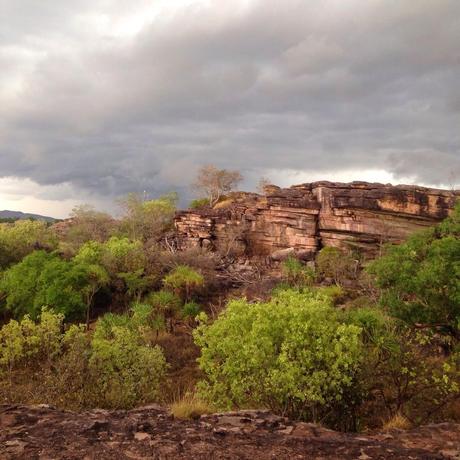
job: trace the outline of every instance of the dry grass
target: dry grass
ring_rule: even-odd
[[[228,198],[230,199],[226,199],[219,202],[215,205],[214,205],[213,209],[224,209],[230,207],[235,201],[234,199]]]
[[[403,415],[400,413],[398,413],[393,416],[387,421],[383,424],[383,430],[386,431],[391,429],[395,429],[406,430],[410,428],[411,428],[411,424],[407,418]]]
[[[175,418],[182,419],[196,419],[205,414],[211,414],[214,410],[212,406],[199,398],[194,394],[188,393],[183,397],[173,403],[170,407],[171,412]]]

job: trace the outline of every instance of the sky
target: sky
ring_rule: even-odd
[[[280,186],[320,180],[350,181],[355,180],[415,184],[451,188],[460,184],[460,1],[454,0],[161,0],[0,0],[0,208],[65,217],[76,204],[88,203],[114,213],[116,199],[130,192],[141,192],[152,198],[175,189],[184,202],[192,196],[189,187],[199,166],[210,164],[243,172],[242,189],[254,190],[261,176]]]

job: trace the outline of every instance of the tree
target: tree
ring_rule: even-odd
[[[13,264],[21,261],[25,256],[38,249],[42,249],[50,251],[57,247],[57,241],[56,236],[46,223],[42,221],[23,220],[19,220],[11,224],[0,224],[0,268],[6,268]]]
[[[316,259],[316,265],[318,273],[322,276],[332,278],[337,285],[341,285],[344,281],[344,280],[352,278],[356,272],[356,263],[350,256],[339,249],[335,247],[324,247],[319,252]]]
[[[252,304],[245,300],[233,300],[211,326],[203,323],[194,331],[195,341],[201,349],[199,364],[207,378],[201,385],[202,396],[224,408],[247,406],[265,406],[279,413],[310,421],[326,420],[332,413],[336,415],[344,410],[345,394],[353,389],[354,376],[360,364],[361,354],[360,328],[354,325],[341,323],[338,311],[333,308],[331,300],[320,292],[309,292],[301,293],[291,290],[279,292],[270,302]]]
[[[152,347],[148,346],[143,343],[140,335],[135,330],[114,326],[112,330],[112,339],[103,338],[95,334],[91,344],[92,352],[89,361],[89,368],[90,378],[93,383],[94,401],[95,405],[112,408],[129,408],[137,404],[149,402],[157,398],[161,381],[167,367],[163,353],[158,346]]]
[[[144,242],[159,239],[165,232],[171,228],[176,208],[178,197],[176,193],[171,193],[163,196],[157,199],[146,200],[140,195],[135,193],[131,193],[119,202],[124,212],[121,224],[121,229],[123,233],[133,240],[140,240]]]
[[[204,277],[197,271],[186,265],[179,265],[172,270],[169,274],[165,276],[163,282],[165,287],[173,290],[181,294],[185,302],[190,301],[190,295],[192,290],[204,285]]]
[[[43,306],[47,306],[58,312],[63,314],[69,320],[74,320],[83,318],[88,307],[85,301],[85,290],[88,286],[89,282],[89,273],[86,268],[71,261],[67,261],[55,256],[45,263],[38,279],[34,299],[34,310],[39,311]]]
[[[60,236],[60,238],[63,243],[64,249],[68,249],[71,254],[75,254],[84,243],[90,241],[105,242],[116,230],[117,224],[114,218],[108,213],[98,211],[89,205],[81,205],[73,208],[69,221],[66,221]]]
[[[7,370],[10,383],[12,375],[13,369],[21,364],[26,364],[30,366],[33,361],[44,360],[49,364],[54,357],[59,353],[61,345],[61,331],[63,320],[63,315],[55,313],[43,308],[40,315],[40,319],[38,323],[33,322],[28,315],[24,316],[21,321],[11,320],[0,329],[0,375],[2,367]]]
[[[175,294],[169,291],[165,290],[162,290],[152,293],[146,298],[146,303],[152,306],[154,312],[161,315],[166,321],[166,327],[169,332],[173,332],[174,328],[175,319],[179,312],[182,303],[180,298]]]
[[[267,194],[267,190],[270,185],[272,185],[272,182],[266,177],[261,177],[258,182],[257,187],[257,192],[261,194],[261,195],[265,195]]]
[[[99,289],[110,284],[118,291],[122,291],[127,301],[133,299],[140,300],[141,296],[154,282],[155,278],[146,274],[147,260],[142,243],[138,241],[132,241],[125,237],[112,237],[104,243],[89,241],[83,245],[73,260],[84,267],[88,272],[89,285],[85,293],[94,296]]]
[[[208,200],[211,207],[217,204],[222,195],[231,191],[241,182],[242,176],[239,171],[220,169],[217,168],[213,165],[208,165],[200,168],[194,183],[192,185],[195,190],[204,195]]]
[[[14,317],[19,318],[28,313],[34,319],[38,317],[43,306],[47,306],[61,312],[68,318],[81,318],[86,308],[84,297],[84,290],[88,284],[88,273],[81,265],[71,261],[62,260],[55,254],[50,254],[43,251],[35,251],[27,256],[19,263],[13,266],[5,272],[0,282],[0,291],[5,299],[6,308],[12,312]]]
[[[282,263],[282,272],[285,278],[287,283],[292,287],[299,287],[312,285],[315,279],[315,275],[314,270],[309,267],[304,265],[301,261],[294,257],[290,256]]]
[[[460,204],[458,204],[452,215],[436,228],[427,230],[414,235],[401,245],[390,245],[386,247],[385,254],[369,265],[368,270],[375,278],[377,285],[381,290],[381,303],[392,315],[418,327],[429,327],[460,341]]]
[[[97,264],[82,264],[80,265],[86,273],[87,280],[87,284],[83,288],[83,294],[85,302],[86,308],[86,323],[87,329],[89,326],[90,317],[91,313],[91,309],[94,297],[101,289],[109,284],[110,278],[105,268]]]

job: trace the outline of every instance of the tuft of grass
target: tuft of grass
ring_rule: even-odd
[[[404,430],[411,428],[411,424],[407,418],[405,416],[398,412],[387,421],[385,422],[383,426],[383,430],[397,429]]]
[[[212,406],[198,397],[194,394],[187,393],[180,399],[172,403],[170,407],[171,412],[174,417],[180,419],[197,419],[201,416],[205,414],[211,414],[214,410]]]

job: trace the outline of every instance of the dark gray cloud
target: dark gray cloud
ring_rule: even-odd
[[[0,0],[0,15],[9,19],[0,24],[0,172],[3,177],[27,178],[45,186],[69,184],[74,192],[109,198],[134,190],[148,190],[152,195],[173,189],[185,191],[196,166],[211,162],[223,167],[239,168],[248,176],[247,186],[268,171],[301,171],[328,178],[331,173],[366,170],[385,170],[397,180],[407,179],[426,184],[449,184],[460,172],[460,3],[456,0],[387,1],[291,0],[165,2],[106,0],[43,1],[23,0]]]

